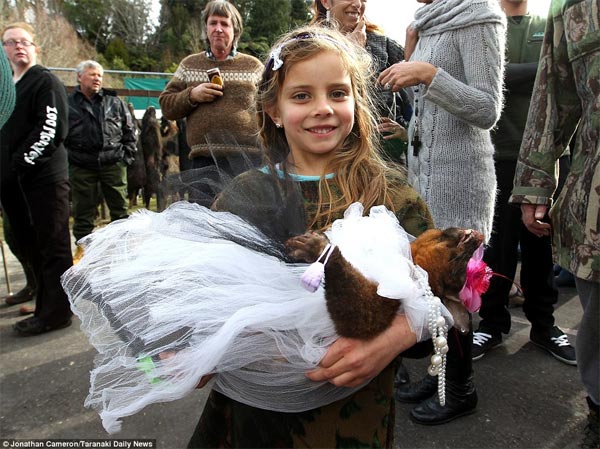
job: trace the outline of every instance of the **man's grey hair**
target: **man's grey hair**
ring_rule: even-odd
[[[103,67],[97,62],[93,60],[87,60],[80,62],[77,66],[76,71],[77,75],[82,75],[85,70],[86,69],[91,67],[92,68],[97,69],[103,72]]]
[[[235,6],[227,0],[211,0],[206,5],[201,15],[201,25],[202,39],[203,39],[207,50],[210,50],[210,43],[207,34],[207,21],[210,15],[215,15],[231,19],[234,31],[234,35],[232,48],[236,49],[239,40],[243,32],[243,27],[241,15]]]

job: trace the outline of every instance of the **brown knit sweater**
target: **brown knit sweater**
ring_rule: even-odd
[[[162,113],[167,119],[174,120],[187,117],[187,138],[191,151],[189,157],[207,156],[224,157],[241,151],[253,154],[259,153],[257,137],[258,127],[254,110],[256,88],[263,71],[263,65],[256,57],[240,53],[224,61],[216,61],[208,58],[205,52],[197,54],[191,55],[183,59],[173,77],[159,97]],[[206,70],[219,67],[224,84],[223,96],[214,101],[195,105],[190,102],[189,96],[191,89],[198,85],[209,81]]]

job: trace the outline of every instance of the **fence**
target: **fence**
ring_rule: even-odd
[[[136,112],[136,116],[140,115],[150,106],[154,106],[158,111],[160,108],[157,98],[158,97],[173,74],[164,72],[150,72],[134,71],[112,70],[104,70],[105,76],[103,82],[103,86],[109,89],[116,91],[117,95],[126,99],[126,101],[132,103]],[[69,82],[66,73],[76,73],[76,68],[67,68],[49,67],[49,70],[56,73],[65,85],[68,93],[71,93],[76,87],[74,75]]]

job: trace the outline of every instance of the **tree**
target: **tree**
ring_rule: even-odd
[[[106,49],[104,53],[106,60],[112,63],[117,59],[120,59],[121,61],[125,61],[129,60],[129,52],[126,45],[121,38],[117,37],[108,44]],[[112,67],[114,69],[114,63]]]
[[[272,43],[283,33],[289,30],[290,26],[290,21],[291,5],[289,0],[255,0],[250,11],[250,17],[248,21],[248,33],[252,40],[263,38]]]
[[[94,46],[97,51],[105,56],[106,60],[112,63],[117,58],[121,59],[120,65],[131,65],[130,57],[135,57],[136,65],[140,63],[155,65],[153,57],[143,57],[148,53],[154,53],[151,48],[154,37],[154,27],[151,22],[151,16],[147,13],[151,8],[152,0],[45,0],[61,10],[64,15],[73,25],[81,36]]]
[[[238,10],[239,11],[242,18],[243,24],[247,24],[249,19],[252,6],[255,1],[256,0],[237,0],[232,2]]]
[[[103,52],[105,50],[109,37],[112,1],[110,0],[64,0],[62,6],[65,17],[72,23],[79,34],[90,43],[99,51]]]
[[[200,17],[207,0],[161,0],[161,8],[159,28],[157,32],[157,37],[155,41],[160,48],[162,55],[168,55],[179,60],[188,54],[199,51],[202,47],[202,43],[200,40]]]
[[[71,68],[76,66],[81,60],[96,59],[98,55],[92,46],[79,37],[73,26],[62,15],[51,13],[43,4],[43,0],[37,3],[21,1],[18,8],[4,9],[6,2],[0,4],[0,29],[10,22],[24,21],[32,25],[36,34],[36,44],[40,51],[38,62],[49,67],[58,67]],[[76,85],[76,76],[71,72],[58,71],[54,73],[67,85]]]
[[[149,40],[155,29],[150,22],[150,18],[147,12],[152,8],[151,0],[112,0],[111,10],[112,16],[110,32],[112,37],[118,37],[122,39],[125,44],[143,48]]]
[[[312,13],[306,0],[291,0],[291,5],[290,24],[292,28],[300,26],[305,25],[309,22],[312,17]]]

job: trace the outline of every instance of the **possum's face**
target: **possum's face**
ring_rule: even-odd
[[[443,230],[433,229],[425,232],[416,239],[411,245],[411,250],[414,262],[428,272],[430,285],[434,294],[440,297],[457,297],[464,284],[465,280],[467,265],[475,250],[482,244],[484,239],[482,234],[471,229],[450,228]]]
[[[179,130],[175,120],[167,120],[163,115],[160,122],[160,128],[161,136],[168,138],[176,135]]]

